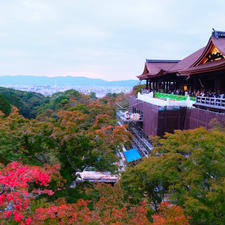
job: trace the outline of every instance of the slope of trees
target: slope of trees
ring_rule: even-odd
[[[79,91],[73,90],[72,89],[64,92],[58,92],[49,97],[47,97],[45,103],[38,107],[38,113],[37,118],[42,121],[47,119],[50,117],[58,118],[58,115],[57,115],[60,110],[67,110],[71,109],[72,110],[75,105],[83,104],[85,105],[91,100],[93,96],[84,95],[84,94],[77,92]],[[96,99],[95,97],[94,100]]]
[[[43,95],[36,93],[32,92],[28,92],[16,90],[13,89],[0,87],[0,110],[4,112],[7,116],[10,113],[11,109],[10,105],[17,107],[21,115],[22,115],[27,118],[35,118],[37,114],[37,110],[36,108],[41,105],[46,101],[46,99]]]
[[[0,94],[0,109],[6,116],[10,114],[9,113],[11,112],[11,107],[8,101],[4,96]]]
[[[84,95],[74,90],[69,90],[62,93],[57,93],[50,97],[43,99],[43,103],[35,109],[35,118],[31,119],[24,117],[19,109],[14,106],[7,97],[0,98],[0,106],[4,109],[0,114],[0,224],[7,225],[21,224],[19,225],[76,224],[88,224],[96,225],[100,224],[124,225],[128,224],[153,225],[189,225],[202,225],[209,224],[216,225],[225,224],[225,206],[224,202],[225,194],[225,136],[224,127],[214,122],[214,129],[208,131],[203,128],[185,131],[177,131],[173,134],[167,134],[162,138],[153,138],[154,152],[135,166],[130,167],[123,173],[119,183],[113,187],[106,185],[93,186],[85,182],[71,189],[71,185],[76,178],[76,172],[81,171],[86,167],[93,167],[101,171],[118,172],[116,151],[120,150],[121,144],[127,144],[131,139],[131,134],[127,131],[125,126],[116,126],[115,107],[116,101],[125,102],[128,95],[110,95],[97,100],[94,95]],[[11,104],[11,110],[7,111],[9,104]]]
[[[131,202],[136,203],[145,198],[152,203],[155,209],[164,198],[169,198],[172,203],[182,206],[184,208],[185,214],[191,216],[191,224],[201,225],[206,224],[225,224],[225,204],[224,204],[225,190],[225,133],[217,130],[212,130],[208,131],[204,128],[200,128],[195,130],[181,131],[176,131],[175,134],[167,134],[163,139],[155,138],[154,143],[155,148],[153,154],[135,167],[129,168],[122,177],[121,182],[121,186],[123,187],[127,197]]]
[[[57,101],[56,108],[56,112],[52,113],[48,116],[44,110],[40,115],[39,120],[35,119],[30,120],[23,117],[16,108],[12,108],[12,112],[6,117],[0,114],[0,162],[5,165],[12,161],[21,161],[22,163],[41,166],[46,163],[51,165],[57,163],[61,165],[60,173],[63,178],[62,184],[63,188],[56,191],[56,196],[64,196],[68,202],[75,202],[78,195],[74,196],[75,191],[71,190],[70,186],[75,179],[75,172],[82,171],[86,167],[94,167],[98,170],[103,171],[109,171],[116,174],[118,167],[116,163],[118,159],[116,152],[122,144],[130,141],[130,134],[125,127],[119,127],[115,125],[115,105],[112,97],[108,97],[101,99],[94,100],[75,91],[67,91],[64,95],[70,95],[69,102],[62,106],[61,101]],[[86,101],[86,105],[80,103]]]

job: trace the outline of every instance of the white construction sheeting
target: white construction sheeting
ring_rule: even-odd
[[[91,171],[85,171],[81,172],[78,172],[75,174],[80,176],[76,179],[76,182],[81,182],[86,180],[87,181],[94,183],[115,183],[117,182],[119,177],[117,175],[113,175],[109,172]]]
[[[195,102],[196,101],[191,101],[189,97],[188,96],[187,100],[177,101],[168,99],[164,100],[163,99],[155,98],[153,96],[153,92],[152,92],[148,94],[144,94],[138,93],[137,99],[148,103],[162,107],[170,106],[177,107],[192,107]]]

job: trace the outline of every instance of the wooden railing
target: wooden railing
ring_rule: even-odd
[[[199,106],[203,106],[211,108],[225,110],[225,99],[223,98],[207,97],[196,97],[196,101],[195,105]]]

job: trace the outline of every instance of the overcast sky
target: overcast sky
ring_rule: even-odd
[[[146,58],[155,59],[181,59],[206,44],[211,34],[212,28],[219,30],[225,30],[225,0],[219,0],[105,0],[0,0],[0,75],[45,75],[52,76],[61,75],[84,76],[102,78],[108,80],[135,79],[137,75],[142,73]]]

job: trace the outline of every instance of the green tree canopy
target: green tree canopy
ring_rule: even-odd
[[[20,114],[27,118],[35,118],[37,114],[37,107],[41,105],[46,101],[46,97],[41,94],[32,92],[28,92],[16,90],[10,88],[6,88],[0,87],[0,105],[0,110],[2,106],[4,111],[5,110],[6,115],[8,115],[10,111],[9,108],[11,107],[8,105],[12,105],[18,108]]]
[[[109,97],[102,99],[90,100],[88,96],[80,95],[73,91],[69,91],[64,94],[56,94],[49,104],[54,103],[56,109],[49,113],[49,107],[42,108],[43,111],[39,115],[38,119],[27,119],[18,113],[18,110],[14,107],[8,117],[0,116],[0,162],[4,164],[16,160],[35,165],[42,165],[45,163],[53,164],[60,163],[61,167],[61,174],[64,179],[64,188],[60,194],[72,199],[71,191],[69,187],[76,177],[74,176],[76,172],[81,171],[86,167],[94,167],[98,170],[105,171],[117,172],[118,167],[116,163],[118,159],[116,152],[122,144],[129,142],[130,138],[130,134],[125,127],[117,127],[115,123],[115,103],[113,98]]]
[[[153,143],[155,147],[153,154],[135,167],[127,170],[122,177],[121,183],[126,193],[127,198],[134,202],[147,197],[156,207],[165,197],[170,199],[174,203],[180,205],[184,208],[186,214],[192,217],[191,224],[197,225],[204,224],[225,224],[225,206],[224,202],[225,196],[225,133],[215,130],[207,130],[203,128],[193,130],[177,131],[173,134],[166,134],[164,138],[155,138]]]
[[[0,94],[0,111],[2,111],[5,115],[9,115],[9,114],[11,111],[11,107],[9,103],[5,97]]]

